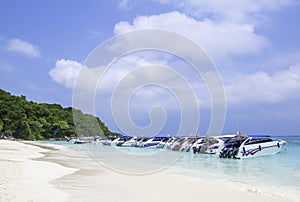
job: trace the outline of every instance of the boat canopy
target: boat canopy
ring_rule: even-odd
[[[264,137],[272,137],[270,135],[264,134],[249,134],[251,135],[247,135],[247,137],[259,138]]]
[[[172,138],[172,136],[168,135],[158,135],[154,136],[154,138]]]

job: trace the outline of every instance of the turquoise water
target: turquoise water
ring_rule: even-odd
[[[175,175],[183,175],[199,181],[205,182],[209,181],[234,187],[238,189],[251,191],[286,198],[295,201],[300,201],[300,136],[295,137],[279,137],[287,141],[286,151],[275,155],[266,156],[240,160],[236,159],[221,159],[214,155],[204,154],[195,154],[188,152],[184,153],[161,149],[139,148],[125,148],[105,146],[101,144],[91,145],[76,145],[65,142],[50,142],[56,144],[65,145],[79,152],[86,152],[91,155],[94,160],[102,165],[113,170],[127,174],[147,174],[161,171]]]

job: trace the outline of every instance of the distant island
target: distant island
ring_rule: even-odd
[[[95,117],[89,114],[84,114],[79,110],[71,107],[65,108],[58,104],[36,103],[31,101],[27,101],[25,96],[15,96],[1,89],[0,90],[0,138],[11,137],[11,138],[29,140],[38,140],[53,139],[58,140],[70,137],[78,136],[78,133],[88,136],[102,136],[119,135],[116,133],[111,133],[107,126],[97,117]],[[81,122],[79,126],[77,124],[76,131],[73,119],[73,113],[80,117]],[[98,127],[94,127],[95,119],[98,123]],[[100,125],[101,130],[98,129]]]

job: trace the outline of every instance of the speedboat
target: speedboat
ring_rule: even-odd
[[[163,148],[164,147],[166,143],[171,137],[165,136],[155,136],[151,138],[142,144],[142,147],[160,148]]]
[[[217,151],[219,147],[222,143],[222,139],[218,138],[220,137],[213,136],[209,136],[207,137],[199,138],[198,140],[194,142],[194,143],[191,147],[191,152],[196,153],[200,153],[215,154]]]
[[[172,144],[178,139],[175,137],[171,137],[165,144],[164,148],[169,149],[171,149]]]
[[[191,146],[199,139],[196,137],[189,137],[187,140],[182,143],[180,148],[179,151],[187,152],[190,151]]]
[[[80,137],[82,138],[78,137],[76,137],[74,138],[66,140],[70,143],[77,144],[82,144],[93,143],[95,142],[93,137]]]
[[[183,146],[186,141],[188,141],[189,137],[180,137],[178,138],[174,141],[170,147],[170,149],[175,151],[179,151],[182,146]]]
[[[116,139],[119,139],[115,137],[108,137],[108,139],[107,137],[105,141],[105,138],[102,142],[103,145],[109,145],[110,146],[112,142]]]
[[[237,158],[239,159],[255,157],[275,154],[280,152],[284,149],[286,145],[286,141],[273,139],[270,136],[266,135],[237,135],[237,136],[227,139],[224,143],[223,147],[220,147],[218,153],[219,157],[224,158]]]
[[[137,139],[137,140],[134,146],[137,147],[143,147],[143,144],[149,140],[150,139],[152,138],[150,137],[140,137],[138,138]]]
[[[111,145],[119,146],[123,146],[123,144],[132,139],[132,136],[124,136],[126,135],[122,136],[118,139],[119,140],[113,141]]]
[[[125,147],[132,147],[136,145],[136,143],[137,137],[133,137],[123,143],[121,144],[120,145],[120,146]]]

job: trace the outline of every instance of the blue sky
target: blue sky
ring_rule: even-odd
[[[83,3],[79,1],[44,1],[30,0],[25,2],[12,0],[0,2],[0,88],[17,95],[25,95],[29,99],[37,102],[58,103],[64,106],[71,106],[74,82],[80,68],[91,51],[106,40],[119,34],[137,29],[152,28],[171,30],[187,37],[203,48],[215,63],[223,81],[226,95],[226,118],[223,132],[228,133],[239,130],[246,133],[266,133],[278,135],[291,135],[300,134],[300,56],[300,30],[299,26],[300,14],[300,2],[296,0],[263,0],[257,1],[243,0],[239,1],[229,0],[219,1],[205,0],[201,1],[191,0],[139,0],[88,1]],[[187,68],[180,59],[168,56],[161,53],[134,54],[119,61],[98,87],[96,112],[112,131],[121,131],[116,125],[110,109],[110,98],[109,93],[120,79],[137,66],[156,63],[171,66],[187,79],[197,95],[200,111],[199,134],[205,134],[209,125],[211,110],[208,93],[203,81],[198,81],[193,72],[181,68]],[[140,126],[146,126],[150,122],[148,112],[152,105],[163,105],[168,118],[161,133],[176,133],[180,124],[180,111],[176,102],[170,93],[156,87],[141,89],[132,100],[130,111],[133,121]],[[180,88],[179,83],[173,85]],[[126,117],[116,116],[121,119]]]

